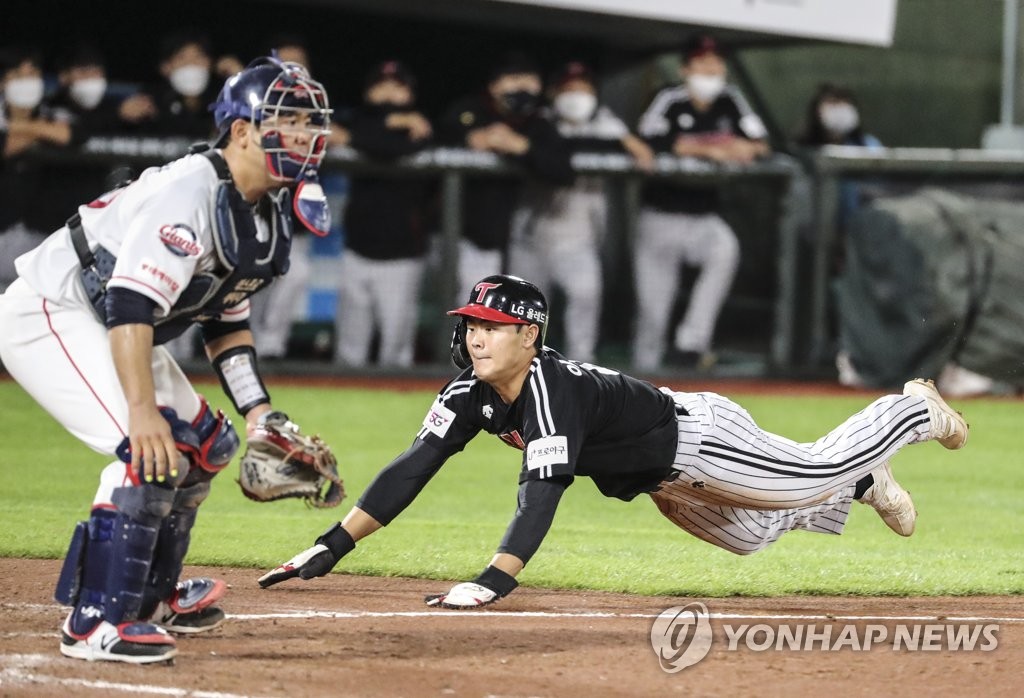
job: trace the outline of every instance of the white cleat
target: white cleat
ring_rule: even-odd
[[[901,536],[908,537],[914,533],[917,513],[909,493],[900,486],[895,480],[888,462],[870,472],[875,482],[858,501],[873,507],[889,528]]]
[[[135,664],[145,664],[172,660],[178,654],[174,639],[162,629],[146,622],[127,622],[115,625],[102,620],[85,634],[76,634],[71,627],[71,614],[62,627],[60,651],[64,656],[91,661],[114,661]]]
[[[915,379],[905,384],[903,394],[925,398],[928,408],[930,423],[930,430],[929,437],[938,441],[945,448],[953,450],[963,448],[968,438],[969,426],[961,414],[949,406],[941,396],[935,386],[932,380]]]

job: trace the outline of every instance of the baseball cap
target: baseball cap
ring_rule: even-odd
[[[499,274],[486,277],[474,286],[467,304],[461,307],[447,312],[448,316],[464,316],[504,324],[537,324],[546,329],[548,306],[543,294],[533,283],[515,276]]]
[[[540,75],[540,67],[537,61],[526,53],[521,51],[512,51],[503,55],[493,66],[488,76],[488,82],[493,82],[505,75],[526,74],[533,74]]]
[[[381,82],[388,80],[392,80],[400,83],[412,89],[415,89],[415,78],[407,66],[397,60],[386,60],[374,66],[368,74],[365,83],[367,89]]]
[[[551,87],[556,89],[573,80],[582,80],[592,84],[594,80],[593,71],[584,63],[580,61],[570,61],[559,68],[552,76],[550,82]]]
[[[722,55],[722,51],[720,46],[716,39],[709,35],[704,34],[694,36],[687,40],[683,46],[683,57],[688,60],[710,53]]]

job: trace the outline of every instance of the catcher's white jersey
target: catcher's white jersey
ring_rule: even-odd
[[[118,258],[107,288],[123,287],[148,297],[157,304],[157,318],[166,315],[196,272],[212,270],[216,261],[211,217],[213,209],[212,199],[219,180],[209,160],[201,155],[189,155],[163,166],[148,169],[135,181],[78,208],[90,247],[100,244]],[[20,277],[42,296],[54,302],[80,301],[82,295],[76,279],[81,268],[67,229],[62,227],[35,250],[17,259],[16,266]],[[249,316],[249,303],[245,301],[232,309],[228,321],[241,320]],[[265,220],[255,217],[260,234],[267,235]]]

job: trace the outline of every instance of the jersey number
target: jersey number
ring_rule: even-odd
[[[606,375],[619,375],[619,372],[603,367],[584,362],[583,363],[567,360],[560,360],[560,362],[566,366],[568,372],[576,376],[583,376],[583,370],[591,371]]]

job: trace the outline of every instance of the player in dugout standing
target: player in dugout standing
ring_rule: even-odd
[[[391,522],[409,505],[442,465],[482,430],[523,451],[517,510],[491,562],[475,580],[454,585],[448,592],[427,597],[427,604],[462,609],[487,605],[509,594],[517,585],[516,576],[536,553],[550,526],[560,498],[576,476],[590,477],[603,495],[628,501],[647,493],[664,516],[684,530],[713,545],[743,556],[761,550],[791,529],[841,534],[854,499],[873,507],[892,530],[906,537],[913,533],[917,513],[910,497],[895,481],[887,460],[906,444],[937,440],[949,450],[964,447],[969,429],[962,416],[948,406],[929,381],[908,381],[902,394],[882,396],[814,443],[799,443],[761,430],[741,406],[711,392],[685,393],[656,387],[613,370],[568,359],[543,344],[550,318],[547,301],[536,286],[518,277],[495,275],[476,283],[467,304],[448,313],[459,318],[451,344],[453,360],[465,370],[439,392],[410,448],[380,472],[344,520],[328,529],[312,546],[259,579],[264,588],[296,576],[306,579],[327,574],[361,539]]]
[[[179,581],[198,507],[208,495],[211,479],[228,464],[240,444],[230,421],[198,395],[162,344],[199,322],[208,356],[227,394],[248,425],[291,422],[273,408],[258,371],[252,335],[248,328],[249,297],[287,271],[293,212],[315,232],[326,232],[330,218],[315,174],[323,153],[330,110],[325,90],[300,66],[262,57],[226,81],[214,107],[219,136],[213,148],[143,172],[138,180],[80,207],[65,226],[16,262],[19,277],[0,298],[0,357],[10,374],[61,424],[90,448],[117,458],[103,470],[88,521],[76,527],[55,596],[72,609],[62,627],[60,652],[78,659],[147,663],[171,659],[178,650],[169,632],[197,634],[221,624],[225,614],[215,605],[225,592],[225,582],[206,578]]]

